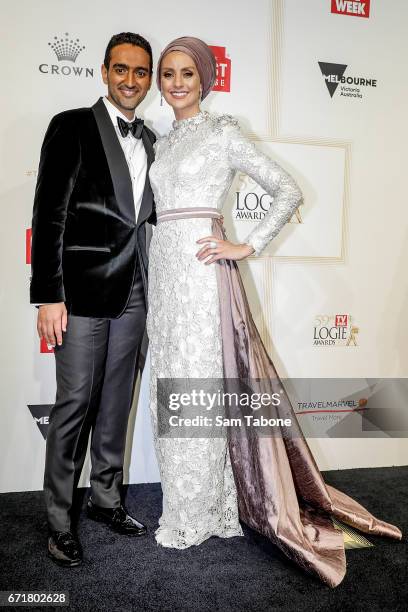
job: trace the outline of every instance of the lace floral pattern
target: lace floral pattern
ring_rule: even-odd
[[[163,222],[155,230],[150,244],[149,301],[148,330],[150,342],[151,368],[150,403],[155,445],[163,492],[163,511],[156,534],[156,541],[164,546],[183,548],[200,543],[212,535],[227,537],[243,534],[238,519],[236,492],[225,438],[165,438],[157,436],[157,378],[218,378],[222,376],[222,354],[219,311],[215,270],[210,266],[205,266],[194,257],[198,249],[194,241],[210,232],[209,219],[188,219]]]
[[[156,226],[151,240],[149,258],[149,309],[147,319],[151,361],[150,405],[155,447],[160,471],[163,494],[163,510],[155,540],[163,546],[182,548],[199,544],[212,535],[226,537],[243,535],[238,517],[237,498],[226,438],[186,438],[172,439],[157,436],[157,378],[220,378],[223,374],[222,344],[216,270],[215,265],[205,265],[194,257],[200,246],[195,241],[211,234],[211,220],[207,218],[167,220]],[[230,116],[216,116],[203,111],[192,118],[175,122],[169,135],[156,141],[156,158],[150,169],[150,177],[158,212],[175,208],[207,206],[221,209],[237,169],[246,172],[274,197],[274,205],[260,224],[250,233],[249,240],[258,254],[286,222],[300,202],[301,194],[293,179],[276,163],[261,153],[241,134],[236,121]]]

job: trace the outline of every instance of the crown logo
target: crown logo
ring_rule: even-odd
[[[54,42],[49,42],[48,45],[52,48],[55,53],[57,57],[58,61],[66,60],[67,61],[75,62],[77,58],[81,51],[85,49],[85,46],[80,46],[78,38],[74,40],[69,37],[69,33],[65,33],[64,37],[59,38],[56,36],[54,36]]]

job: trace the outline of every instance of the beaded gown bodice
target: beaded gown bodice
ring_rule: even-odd
[[[168,135],[158,140],[155,146],[156,158],[150,169],[150,178],[155,198],[156,208],[158,212],[175,208],[204,206],[222,209],[227,194],[237,170],[244,172],[252,178],[274,198],[271,207],[263,220],[251,232],[245,242],[252,245],[257,256],[292,216],[302,195],[294,179],[276,162],[257,149],[241,132],[237,120],[229,115],[216,115],[203,111],[190,118],[173,122],[173,128]]]

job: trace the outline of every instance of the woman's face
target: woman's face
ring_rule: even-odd
[[[196,66],[193,60],[188,54],[178,51],[172,51],[165,55],[161,63],[161,91],[166,101],[173,109],[177,120],[178,119],[188,118],[198,113],[201,94],[201,90],[199,74]]]

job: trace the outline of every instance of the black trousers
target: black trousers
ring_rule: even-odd
[[[51,530],[68,531],[71,527],[71,511],[74,492],[77,486],[84,462],[91,430],[91,499],[98,505],[109,508],[118,507],[121,502],[120,490],[123,479],[123,465],[128,419],[131,406],[137,363],[146,323],[146,309],[140,268],[137,266],[132,292],[125,312],[117,319],[102,319],[69,315],[67,329],[61,346],[55,348],[57,391],[55,404],[50,415],[50,422],[47,436],[44,487],[49,526]]]

